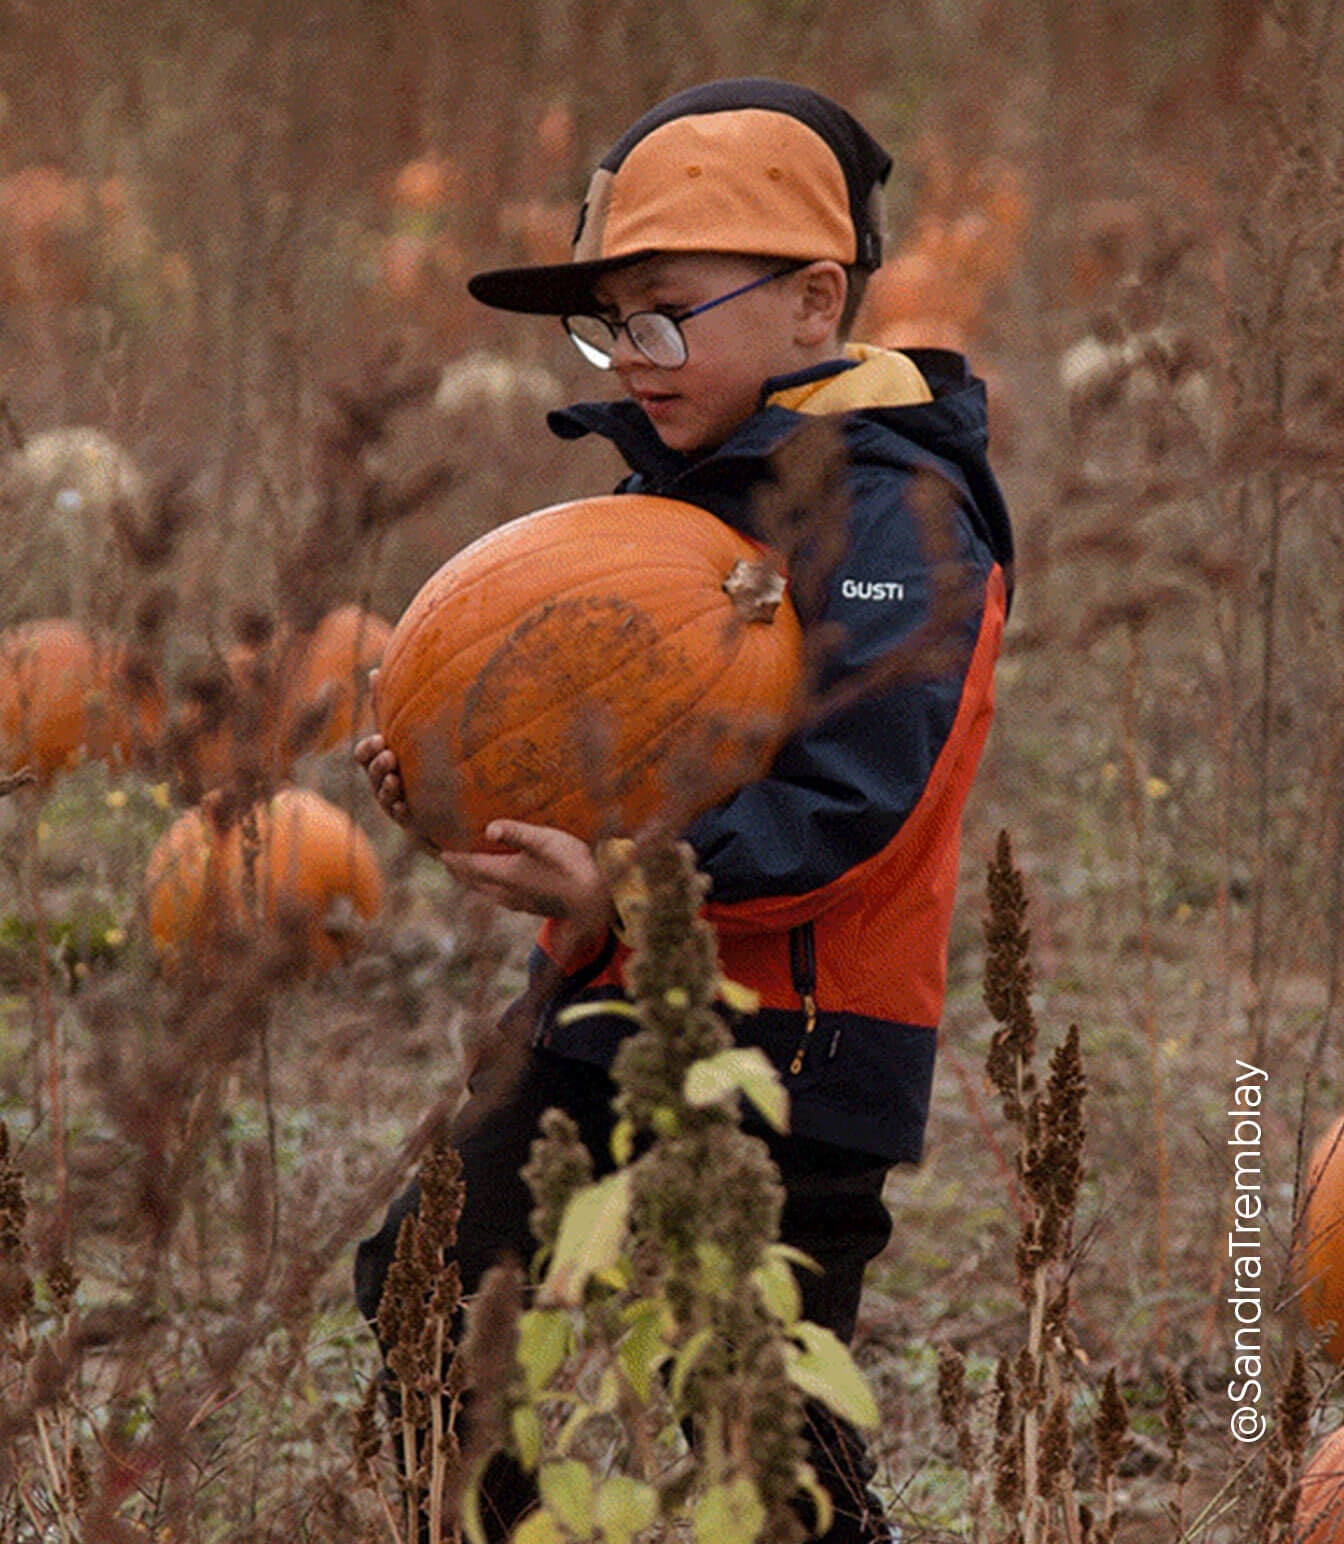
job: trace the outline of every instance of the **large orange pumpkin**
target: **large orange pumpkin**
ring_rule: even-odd
[[[1292,1536],[1293,1544],[1344,1544],[1344,1427],[1340,1427],[1326,1437],[1308,1462],[1302,1474]]]
[[[680,822],[762,773],[787,731],[802,673],[801,629],[774,565],[753,544],[699,507],[653,496],[625,495],[584,499],[543,509],[491,531],[443,565],[421,589],[394,630],[375,681],[375,720],[398,760],[412,822],[440,847],[479,845],[489,820],[508,816],[568,830],[589,840],[607,832],[633,829],[660,812]]]
[[[300,648],[286,672],[280,717],[286,742],[295,750],[326,751],[348,744],[373,724],[368,682],[369,672],[378,666],[392,629],[384,619],[351,603],[328,613]]]
[[[1310,1157],[1305,1178],[1304,1197],[1295,1238],[1295,1265],[1300,1289],[1299,1300],[1304,1317],[1319,1333],[1329,1333],[1322,1350],[1335,1362],[1344,1360],[1344,1116],[1338,1117],[1316,1144]]]
[[[96,641],[78,624],[60,618],[23,623],[0,634],[0,770],[14,771],[27,766],[45,783],[61,770],[85,759],[126,760],[156,739],[162,717],[162,699],[152,682],[136,682],[128,671],[125,651],[115,643]]]
[[[302,963],[320,970],[350,956],[361,943],[362,925],[378,914],[384,901],[380,867],[367,837],[345,812],[308,789],[285,788],[238,820],[222,822],[213,808],[189,809],[168,829],[151,854],[146,875],[147,913],[150,937],[161,959],[171,968],[191,955],[207,963],[219,941],[228,935],[248,937],[262,928],[282,942],[293,942]]]

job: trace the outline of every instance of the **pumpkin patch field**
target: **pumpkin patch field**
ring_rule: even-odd
[[[967,807],[927,1147],[885,1182],[893,1236],[868,1275],[850,1365],[798,1318],[795,1261],[773,1253],[750,1280],[738,1324],[785,1326],[754,1366],[868,1422],[873,1486],[903,1544],[1333,1544],[1344,1539],[1344,605],[1344,145],[1344,14],[1331,0],[843,5],[827,0],[395,5],[0,3],[0,1544],[412,1544],[426,1487],[443,1541],[485,1538],[456,1424],[460,1378],[541,1471],[546,1504],[516,1544],[760,1544],[756,1472],[781,1425],[767,1394],[707,1477],[668,1405],[740,1354],[705,1328],[737,1287],[724,1241],[769,1213],[730,1164],[680,1178],[692,1213],[677,1315],[620,1228],[653,1207],[626,1182],[639,1145],[618,1127],[615,1175],[586,1189],[587,1155],[552,1126],[574,1210],[541,1197],[553,1247],[469,1305],[469,1349],[456,1356],[451,1272],[409,1229],[398,1379],[433,1440],[413,1472],[352,1287],[355,1248],[413,1176],[452,1192],[449,1129],[465,1102],[497,1097],[542,918],[495,908],[439,861],[504,815],[552,823],[646,867],[614,873],[638,909],[684,894],[666,856],[687,821],[759,775],[796,726],[819,719],[830,622],[810,609],[815,571],[844,553],[843,513],[820,438],[780,464],[752,542],[679,499],[615,491],[626,467],[607,443],[552,435],[547,410],[620,390],[585,366],[554,319],[486,312],[465,289],[479,269],[565,261],[592,167],[640,112],[691,82],[742,73],[800,80],[850,106],[890,150],[885,257],[859,305],[853,338],[888,349],[963,351],[987,390],[991,455],[1015,521],[1016,577],[984,759]],[[698,1062],[651,1123],[660,1142],[740,1101],[775,1118],[782,1087],[740,1046]],[[690,920],[662,942],[663,1009],[749,997],[699,963]],[[400,757],[409,819],[389,819],[352,751],[376,730]]]

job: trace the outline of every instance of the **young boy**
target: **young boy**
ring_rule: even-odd
[[[893,353],[844,343],[864,277],[881,263],[879,198],[891,160],[845,110],[815,92],[769,79],[722,80],[678,94],[634,123],[592,177],[570,264],[479,273],[468,285],[476,299],[509,310],[559,316],[586,359],[615,373],[624,396],[551,413],[549,425],[560,437],[609,436],[632,469],[620,488],[693,502],[752,535],[752,493],[772,478],[771,455],[818,415],[832,419],[844,438],[850,503],[848,541],[823,595],[798,598],[806,626],[826,625],[833,639],[818,686],[824,695],[869,671],[930,617],[934,587],[951,577],[963,598],[948,622],[956,642],[913,679],[907,670],[849,697],[786,743],[765,777],[693,822],[685,836],[713,887],[705,911],[718,930],[724,975],[757,989],[762,1008],[733,1026],[739,1042],[763,1047],[791,1093],[791,1132],[768,1140],[786,1192],[781,1234],[823,1267],[801,1278],[806,1316],[851,1339],[866,1267],[891,1234],[882,1188],[890,1165],[919,1159],[928,1108],[964,799],[991,719],[993,669],[1010,592],[1013,547],[1007,514],[986,460],[985,393],[958,355]],[[501,820],[488,833],[506,852],[443,855],[451,872],[507,907],[549,917],[541,939],[559,981],[512,1097],[462,1141],[468,1207],[458,1231],[465,1290],[504,1252],[529,1257],[528,1196],[519,1176],[542,1110],[557,1105],[572,1114],[599,1166],[606,1160],[612,1086],[606,1072],[629,1020],[614,1014],[559,1022],[558,1006],[619,996],[621,956],[610,897],[589,847],[568,833]],[[819,1418],[811,1457],[836,1506],[828,1544],[885,1540],[855,1433]],[[410,1191],[358,1253],[357,1293],[371,1319]],[[356,747],[382,805],[397,819],[407,816],[394,756],[375,735]],[[935,563],[915,505],[917,479],[951,524]]]

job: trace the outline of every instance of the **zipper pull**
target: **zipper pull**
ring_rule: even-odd
[[[813,925],[809,920],[790,931],[790,965],[794,988],[800,999],[805,1015],[803,1035],[790,1065],[790,1076],[801,1072],[809,1042],[817,1023],[817,1007],[815,998],[816,974],[815,939]]]
[[[816,1028],[817,1012],[815,1000],[811,993],[807,992],[801,995],[805,1016],[804,1031],[790,1066],[790,1074],[795,1075],[801,1072],[810,1038]]]

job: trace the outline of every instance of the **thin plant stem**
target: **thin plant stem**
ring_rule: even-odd
[[[28,909],[34,949],[34,1009],[45,1074],[46,1107],[50,1125],[53,1162],[55,1236],[63,1252],[69,1248],[68,1172],[66,1145],[64,1050],[60,1017],[55,1011],[47,946],[48,927],[41,882],[40,849],[40,801],[35,797],[24,798],[24,860]]]
[[[1142,974],[1142,1022],[1149,1055],[1149,1077],[1156,1176],[1156,1262],[1158,1293],[1157,1341],[1160,1349],[1165,1345],[1168,1330],[1167,1305],[1170,1289],[1170,1162],[1166,1124],[1164,1072],[1157,1012],[1144,783],[1139,752],[1139,688],[1143,665],[1142,632],[1138,623],[1129,626],[1123,702],[1123,742],[1130,821],[1134,851],[1135,885],[1138,909]]]

